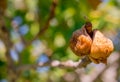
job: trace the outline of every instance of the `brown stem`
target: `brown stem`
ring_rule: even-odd
[[[93,37],[92,24],[91,22],[86,22],[85,24],[85,28],[87,32],[90,36],[92,38]]]
[[[7,69],[8,75],[9,75],[11,76],[7,76],[12,80],[16,79],[16,77],[14,77],[16,74],[15,69],[15,65],[13,60],[10,54],[10,51],[13,45],[13,44],[10,39],[10,34],[5,25],[5,22],[2,14],[0,14],[0,39],[4,42],[6,49],[6,53],[5,54],[7,61]],[[12,82],[14,81],[9,81]]]
[[[84,58],[79,61],[75,62],[71,60],[68,60],[63,62],[56,60],[45,62],[47,63],[40,62],[37,64],[31,65],[27,65],[19,66],[17,70],[20,71],[22,71],[30,69],[34,69],[38,67],[42,67],[47,66],[54,67],[67,68],[72,68],[70,69],[74,68],[73,69],[85,67],[90,63],[91,63],[91,62],[88,57],[86,57]]]
[[[92,29],[92,24],[87,16],[84,16],[85,22],[86,20],[85,27],[85,28],[87,32],[90,36],[92,39],[93,34]]]
[[[28,45],[32,43],[32,42],[38,38],[43,34],[44,34],[45,31],[49,28],[49,24],[51,20],[54,16],[55,15],[55,11],[58,1],[59,0],[53,0],[52,4],[51,4],[49,16],[45,24],[42,29],[40,29],[37,35],[29,42],[28,41]]]
[[[56,5],[57,7],[58,0],[53,0],[52,4],[51,4],[49,16],[45,24],[42,28],[43,29],[39,30],[38,34],[31,40],[26,43],[25,39],[21,37],[22,40],[25,46],[25,49],[29,47],[29,46],[32,42],[40,37],[49,27],[50,20],[54,17],[55,13]],[[21,60],[20,62],[21,58],[20,56],[19,59],[19,64],[21,64]],[[24,50],[23,49],[23,51],[24,51]],[[21,54],[21,53],[20,52],[20,54]]]

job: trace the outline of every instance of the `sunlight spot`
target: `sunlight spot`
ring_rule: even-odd
[[[25,17],[27,21],[34,21],[34,19],[35,17],[33,12],[28,12]]]
[[[73,19],[69,19],[67,22],[67,24],[71,29],[74,25],[75,24]]]
[[[56,18],[54,18],[50,21],[50,25],[53,26],[57,26],[58,24],[58,22]]]
[[[55,37],[55,38],[54,42],[55,46],[59,47],[63,47],[66,43],[64,38],[62,34],[57,34]]]
[[[33,36],[37,34],[39,31],[39,24],[38,23],[35,23],[31,24],[31,26],[30,31]]]
[[[73,16],[75,15],[75,11],[74,8],[69,8],[64,12],[64,16],[65,20],[67,20]]]

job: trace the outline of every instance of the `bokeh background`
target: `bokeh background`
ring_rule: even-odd
[[[14,63],[15,67],[18,67],[22,65],[27,65],[36,64],[40,62],[47,62],[52,60],[65,61],[70,60],[75,61],[79,61],[80,57],[78,57],[70,50],[69,45],[69,41],[71,36],[73,32],[74,31],[82,26],[85,22],[84,16],[87,16],[92,23],[93,25],[93,29],[99,29],[104,35],[112,40],[115,48],[113,54],[112,52],[110,56],[108,59],[108,63],[107,65],[101,64],[96,64],[92,63],[90,64],[85,68],[76,68],[78,69],[64,68],[47,66],[34,68],[30,68],[19,73],[18,74],[15,81],[13,82],[120,82],[120,0],[54,0],[57,4],[56,8],[54,10],[53,17],[49,18],[51,11],[52,7],[51,7],[53,0],[4,0],[0,0],[0,3],[2,3],[1,7],[7,8],[8,9],[4,9],[5,13],[4,18],[5,24],[10,33],[10,38],[13,43],[13,47],[10,50],[10,56],[11,56]],[[5,55],[6,49],[4,43],[1,39],[0,42],[0,82],[10,82],[8,79],[12,77],[6,72],[10,69],[7,66],[7,59]],[[40,36],[37,38],[35,38],[41,29],[45,32],[41,32]],[[46,27],[45,31],[43,28]],[[6,5],[3,4],[6,3]]]

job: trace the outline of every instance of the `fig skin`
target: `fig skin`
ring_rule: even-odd
[[[89,56],[92,62],[93,61],[95,63],[101,63],[99,62],[107,64],[107,57],[109,57],[109,56],[113,50],[114,48],[112,41],[106,37],[98,30],[93,30],[93,41],[91,47],[90,55]]]
[[[83,57],[81,56],[89,55],[92,43],[92,39],[91,38],[84,27],[86,26],[83,26],[83,27],[79,29],[74,32],[73,33],[73,34],[70,40],[70,47],[73,52],[78,56]]]

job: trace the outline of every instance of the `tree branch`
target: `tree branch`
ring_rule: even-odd
[[[11,42],[10,38],[9,34],[10,35],[8,30],[7,29],[5,25],[4,19],[2,14],[0,14],[0,38],[4,43],[7,50],[6,51],[6,57],[8,61],[8,63],[14,64],[13,63],[13,61],[9,53],[10,50],[12,46],[12,42]]]
[[[32,43],[32,42],[38,38],[43,34],[44,34],[45,31],[49,28],[49,24],[51,20],[54,16],[55,14],[55,10],[57,6],[58,2],[58,0],[53,0],[52,4],[51,4],[49,16],[45,24],[42,28],[43,29],[40,29],[37,35],[29,42],[28,43],[26,46],[27,46]]]
[[[14,82],[16,81],[12,81],[16,79],[16,71],[14,70],[15,68],[15,64],[10,54],[10,51],[13,46],[13,44],[10,38],[10,33],[8,29],[6,27],[4,19],[4,14],[0,14],[0,38],[3,42],[6,48],[5,57],[6,55],[7,63],[7,69],[8,75],[11,75],[9,79],[10,80],[12,80],[9,82]]]
[[[32,42],[38,38],[40,37],[38,36],[40,36],[48,29],[50,21],[54,16],[55,14],[55,9],[57,5],[58,1],[59,0],[53,0],[52,4],[51,4],[49,16],[45,24],[41,30],[39,30],[38,34],[31,40],[27,42],[25,40],[22,36],[21,39],[24,44],[25,50],[28,46],[29,48],[29,46]],[[19,62],[20,64],[21,57],[19,57]],[[21,54],[21,53],[20,52],[20,54]]]
[[[90,60],[86,55],[86,57],[77,62],[71,61],[73,60],[68,60],[64,62],[63,62],[56,60],[45,62],[47,63],[40,62],[37,64],[31,65],[27,65],[19,66],[17,69],[17,71],[21,71],[28,70],[32,68],[32,69],[36,69],[38,67],[42,67],[47,66],[54,67],[67,68],[72,68],[70,69],[75,68],[73,69],[85,67],[92,62]]]

